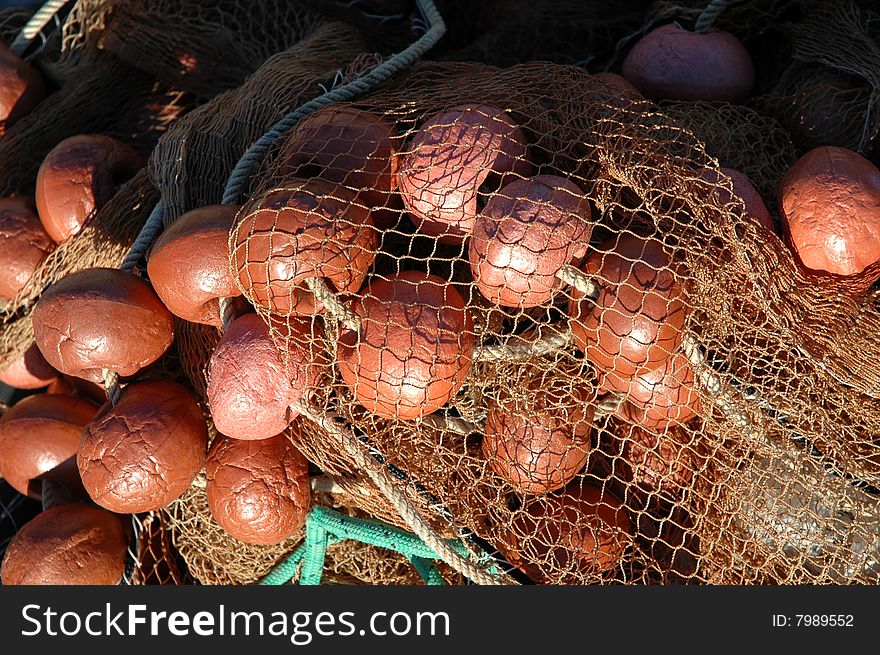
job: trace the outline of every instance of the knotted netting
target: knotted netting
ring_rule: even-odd
[[[785,582],[872,581],[878,569],[876,512],[878,359],[878,315],[864,285],[801,270],[780,238],[746,212],[704,144],[658,105],[621,96],[618,89],[576,67],[537,63],[498,69],[478,64],[422,64],[367,96],[312,113],[276,142],[251,182],[230,238],[230,266],[245,297],[265,320],[294,381],[315,380],[297,404],[298,446],[330,477],[355,478],[363,465],[333,436],[342,429],[387,470],[412,507],[442,535],[466,540],[537,583]],[[774,139],[775,123],[755,125]]]
[[[822,145],[835,145],[863,153],[869,151],[875,142],[880,125],[878,121],[878,87],[880,76],[880,15],[875,3],[846,0],[839,2],[813,0],[801,3],[799,15],[781,26],[791,52],[783,69],[767,92],[751,101],[755,106],[776,117],[791,133],[796,145],[803,151]]]

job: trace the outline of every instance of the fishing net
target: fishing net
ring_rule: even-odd
[[[423,580],[406,557],[394,551],[352,540],[346,540],[328,547],[321,584],[336,585],[417,585],[424,584]],[[446,567],[444,573],[444,581],[448,584],[461,584],[461,578]]]
[[[321,85],[330,83],[338,70],[344,68],[363,52],[363,39],[354,28],[340,23],[332,23],[322,27],[295,45],[268,58],[258,70],[240,87],[220,94],[179,121],[159,141],[150,158],[151,177],[162,195],[166,226],[186,211],[207,204],[220,203],[225,183],[233,167],[245,150],[277,120],[293,108],[323,92]]]
[[[130,585],[173,585],[190,584],[192,580],[180,555],[172,543],[171,533],[165,523],[167,518],[160,512],[151,512],[142,517],[135,515],[133,519],[133,527],[137,532],[137,552],[131,553],[131,560],[133,567],[130,577]]]
[[[718,12],[711,23],[713,28],[730,32],[745,42],[751,41],[767,31],[774,29],[790,10],[798,7],[803,3],[799,0],[732,0],[722,3],[713,3],[708,0],[655,0],[645,18],[646,29],[668,22],[675,21],[693,24],[705,10],[714,4],[718,5]]]
[[[744,106],[721,102],[685,101],[667,101],[660,104],[664,113],[690,132],[705,145],[707,154],[717,159],[722,167],[736,170],[745,174],[755,186],[770,209],[775,209],[778,191],[782,177],[794,163],[797,158],[790,134],[776,119]]]
[[[875,5],[866,2],[862,8],[855,1],[832,2],[818,0],[804,4],[801,19],[785,24],[785,35],[789,41],[790,55],[787,59],[788,65],[767,93],[752,100],[753,104],[776,117],[791,133],[795,143],[802,152],[821,145],[834,145],[865,153],[875,142],[880,125],[878,98],[880,79],[880,16]]]
[[[470,27],[475,33],[459,47],[448,49],[437,56],[441,59],[452,61],[477,61],[501,67],[529,61],[544,60],[568,64],[586,64],[598,59],[605,59],[614,51],[615,45],[621,38],[639,28],[650,3],[646,0],[637,2],[621,3],[608,0],[586,3],[569,0],[552,0],[544,2],[530,2],[526,0],[502,1],[479,3],[447,3],[448,7],[440,6],[443,15],[453,22],[447,39],[454,38],[460,32],[467,33],[463,25],[456,30],[455,19],[460,16],[460,22]]]
[[[273,0],[244,3],[222,0],[195,0],[182,3],[166,0],[79,0],[72,17],[77,29],[69,37],[85,41],[114,54],[121,60],[166,84],[209,98],[222,91],[238,85],[271,55],[284,49],[306,36],[326,20],[302,4]]]
[[[674,116],[653,104],[621,97],[616,88],[576,67],[534,63],[498,69],[475,63],[424,63],[365,97],[330,108],[371,111],[393,127],[399,192],[411,194],[407,212],[395,207],[384,184],[365,185],[384,149],[364,155],[345,128],[327,132],[327,146],[303,158],[298,128],[276,141],[250,184],[230,240],[230,263],[244,293],[267,323],[294,380],[304,363],[289,356],[291,343],[305,338],[324,381],[304,400],[293,426],[298,446],[330,478],[355,479],[364,467],[340,439],[344,434],[383,469],[410,506],[443,537],[464,537],[469,548],[491,554],[515,579],[544,583],[763,583],[871,582],[876,574],[878,451],[880,317],[863,283],[800,270],[784,243],[743,210],[706,146]],[[586,261],[580,274],[567,267],[548,282],[542,261],[563,246],[549,237],[511,245],[497,223],[485,228],[486,248],[502,248],[493,270],[472,272],[468,247],[449,225],[476,239],[465,219],[430,220],[447,210],[456,218],[522,202],[510,185],[547,174],[568,212],[591,216],[592,234],[566,246],[565,263]],[[659,336],[644,361],[664,381],[644,399],[633,385],[633,356],[622,351],[619,317],[642,313],[666,325],[681,325],[679,337]],[[479,127],[469,130],[438,115],[464,104]],[[633,279],[651,289],[642,300],[626,300]],[[461,155],[457,143],[478,137],[476,151]],[[764,121],[755,130],[784,138],[774,124]],[[340,252],[344,268],[315,254]],[[508,279],[519,301],[501,300]],[[368,165],[352,171],[352,152]],[[431,137],[418,132],[433,119]],[[556,206],[540,195],[536,207]],[[437,195],[421,188],[439,182]],[[296,200],[299,214],[284,208]],[[365,281],[352,271],[366,267]]]
[[[33,9],[26,7],[2,7],[0,10],[0,41],[7,44],[11,43],[21,29],[28,21],[33,13]]]

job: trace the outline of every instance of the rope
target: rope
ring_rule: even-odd
[[[694,25],[694,32],[702,34],[708,32],[714,22],[722,12],[726,9],[731,0],[712,0],[702,11],[698,16]]]
[[[259,581],[259,585],[282,585],[292,579],[300,571],[299,584],[304,585],[320,584],[327,548],[339,542],[350,540],[388,550],[392,550],[405,556],[428,585],[445,585],[444,581],[434,562],[436,556],[433,550],[416,536],[399,528],[375,519],[353,517],[325,507],[317,506],[311,509],[306,521],[305,539],[299,546]],[[449,546],[462,555],[468,553],[463,545],[449,540]]]
[[[223,297],[218,300],[218,307],[223,331],[226,332],[231,324],[234,322],[237,317],[234,304],[231,298],[227,298]]]
[[[441,586],[446,584],[433,560],[413,556],[409,558],[413,567],[419,574],[422,578],[427,586]]]
[[[344,429],[327,413],[321,409],[301,402],[293,403],[292,408],[321,427],[347,453],[355,460],[356,465],[365,471],[373,482],[383,493],[413,532],[425,542],[435,554],[457,571],[477,584],[486,585],[511,584],[507,580],[487,572],[459,553],[426,522],[412,505],[401,490],[395,486],[383,469],[375,467],[375,464],[363,449],[354,434]]]
[[[163,220],[164,210],[161,202],[156,205],[142,228],[120,267],[122,271],[131,272],[141,260],[163,229]],[[102,381],[110,401],[115,407],[121,395],[121,388],[119,382],[119,376],[114,372],[104,368],[101,372]]]
[[[121,396],[121,388],[119,382],[119,377],[116,372],[106,369],[101,369],[102,381],[110,401],[114,406],[117,404]]]
[[[608,393],[597,403],[595,413],[596,416],[606,416],[616,413],[626,399],[624,395],[612,393]]]
[[[708,364],[696,339],[691,334],[685,334],[682,341],[682,350],[688,359],[694,371],[696,380],[713,398],[715,403],[728,418],[744,431],[751,433],[752,423],[747,413],[738,407],[736,403],[732,398],[738,394],[724,383],[712,367]]]
[[[154,208],[138,235],[129,252],[120,267],[122,271],[131,272],[146,254],[150,247],[158,237],[164,227],[163,221],[164,209],[160,201]]]
[[[317,277],[306,279],[306,284],[317,300],[327,309],[328,313],[341,323],[347,328],[355,332],[359,332],[361,325],[361,318],[352,312],[340,301],[338,297],[329,287],[324,279]]]
[[[475,432],[482,431],[479,425],[460,417],[454,417],[443,414],[434,413],[427,416],[422,419],[423,423],[437,429],[451,431],[461,436],[466,437]]]
[[[569,330],[564,332],[554,332],[549,336],[536,339],[513,338],[502,344],[476,346],[473,355],[473,361],[478,362],[511,361],[526,361],[534,357],[539,357],[563,349],[570,343],[572,336]]]
[[[596,282],[582,271],[575,267],[570,265],[566,265],[557,272],[556,277],[560,280],[587,296],[594,299],[598,298],[600,290]]]
[[[446,31],[445,23],[432,0],[417,0],[417,6],[431,25],[431,29],[416,41],[401,52],[394,55],[367,73],[350,82],[304,104],[282,118],[247,150],[231,172],[223,196],[222,204],[236,204],[244,186],[247,182],[253,167],[261,161],[272,144],[306,115],[333,103],[347,101],[364,94],[396,73],[411,66],[419,60],[423,54],[436,44]]]
[[[48,479],[41,479],[41,498],[42,510],[45,511],[56,505],[68,503],[72,501],[72,495],[66,486],[53,482]]]
[[[63,6],[67,4],[69,0],[47,0],[35,13],[25,25],[10,45],[10,50],[20,57],[33,41],[53,19]]]

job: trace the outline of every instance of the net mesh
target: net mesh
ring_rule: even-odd
[[[376,64],[376,56],[364,52],[365,40],[355,28],[337,21],[321,26],[297,44],[268,58],[240,87],[224,92],[180,119],[158,143],[150,158],[150,174],[162,197],[166,226],[190,209],[221,202],[224,185],[233,167],[251,144],[286,113],[324,92],[329,87]],[[281,556],[289,552],[297,541],[270,547],[243,544],[225,534],[209,517],[202,490],[192,489],[167,510],[169,526],[194,577],[204,583],[248,583],[261,578]],[[207,370],[210,357],[223,333],[220,329],[176,319],[175,332],[182,370],[206,408]],[[344,469],[335,479],[335,494],[322,496],[324,505],[341,508],[366,506],[374,509],[372,516],[403,526],[399,516],[375,488],[370,489],[363,475]],[[354,577],[367,575],[363,568]],[[364,567],[365,554],[357,561]]]
[[[196,0],[183,3],[166,0],[81,0],[77,5],[74,19],[77,30],[70,37],[85,41],[114,54],[121,60],[164,83],[207,98],[242,83],[246,77],[271,55],[299,41],[326,20],[303,4],[271,0],[243,3],[226,0]]]
[[[690,132],[705,145],[707,154],[717,159],[722,167],[736,170],[746,175],[760,193],[768,208],[775,208],[780,181],[797,158],[790,134],[776,119],[745,106],[718,102],[707,102],[669,101],[660,103],[664,113]]]
[[[137,551],[131,559],[134,565],[129,582],[134,585],[176,585],[191,584],[192,579],[180,555],[172,542],[171,533],[166,524],[167,520],[162,512],[153,512],[134,519],[134,527],[138,532]]]
[[[618,40],[638,29],[650,3],[646,0],[624,3],[607,0],[586,3],[569,0],[551,0],[537,3],[524,0],[499,0],[485,3],[439,3],[440,10],[451,25],[444,42],[453,42],[443,51],[444,41],[438,58],[451,61],[477,61],[502,67],[529,61],[544,60],[567,64],[584,63],[607,60],[614,50]],[[454,48],[456,37],[465,42]]]
[[[230,263],[244,294],[264,317],[294,380],[304,366],[319,367],[326,380],[306,399],[339,419],[396,481],[411,503],[443,536],[466,536],[533,581],[545,583],[813,582],[874,580],[876,561],[877,422],[878,382],[878,314],[864,283],[801,271],[782,241],[745,212],[704,144],[674,116],[653,104],[620,97],[613,87],[578,68],[537,62],[498,70],[484,65],[425,63],[356,103],[337,105],[372,112],[394,128],[399,192],[409,195],[408,213],[374,226],[375,193],[383,191],[370,154],[362,168],[351,169],[358,143],[339,128],[312,161],[290,163],[302,134],[279,140],[254,178],[230,239]],[[538,196],[534,212],[591,214],[592,234],[573,237],[561,260],[581,264],[588,279],[567,277],[576,287],[550,282],[535,257],[558,259],[559,244],[546,236],[510,252],[503,226],[486,227],[487,248],[503,248],[492,270],[475,273],[469,263],[479,223],[472,216],[522,201],[512,185],[537,175],[552,176],[556,196]],[[357,478],[355,463],[319,426],[299,417],[296,441],[310,460],[331,476]],[[636,314],[662,324],[638,353],[624,350],[620,319]],[[497,287],[516,283],[526,277],[518,298],[550,296],[533,303],[502,301]],[[463,127],[442,113],[469,103],[479,128]],[[751,126],[771,144],[785,135],[772,120]],[[291,342],[305,339],[312,355],[306,363],[289,357]],[[477,138],[476,152],[461,154],[458,142]],[[323,277],[330,295],[305,281]],[[728,189],[718,195],[707,173]],[[437,196],[419,186],[441,185]],[[457,229],[472,237],[463,247]],[[432,136],[418,133],[431,120]]]
[[[791,133],[796,145],[802,152],[821,145],[835,145],[864,153],[874,145],[880,126],[878,108],[878,91],[880,79],[880,16],[875,5],[848,0],[841,2],[818,1],[803,4],[801,19],[785,24],[784,34],[789,43],[790,56],[786,58],[787,65],[767,93],[752,100],[753,104],[774,115]]]

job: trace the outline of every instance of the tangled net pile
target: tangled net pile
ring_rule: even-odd
[[[752,45],[784,33],[792,49],[789,66],[768,62],[748,103],[644,100],[586,71],[615,67],[631,41],[664,21],[698,21],[706,0],[644,1],[631,8],[563,1],[521,4],[493,22],[501,2],[457,12],[462,29],[438,48],[435,61],[421,63],[347,102],[337,101],[302,118],[256,162],[241,192],[229,241],[229,268],[241,294],[268,326],[290,381],[308,389],[290,406],[292,421],[283,434],[309,459],[313,505],[414,530],[414,515],[442,540],[460,540],[475,562],[504,581],[545,584],[877,584],[880,580],[880,309],[870,284],[804,270],[775,231],[749,214],[721,167],[746,173],[774,215],[781,178],[807,148],[828,143],[876,155],[880,18],[864,2],[732,1],[715,23]],[[12,128],[0,144],[0,184],[6,194],[31,192],[36,170],[49,148],[73,133],[100,132],[124,139],[149,160],[75,237],[40,264],[31,286],[3,308],[0,363],[14,360],[35,341],[30,316],[42,291],[74,270],[120,266],[152,211],[167,228],[192,209],[230,202],[228,180],[249,147],[292,110],[369,72],[384,59],[368,35],[321,12],[320,3],[210,1],[79,0],[41,57],[41,68],[61,89]],[[127,581],[139,584],[249,584],[259,582],[303,542],[306,529],[272,547],[245,543],[226,533],[210,513],[203,474],[169,506],[137,517]],[[185,381],[201,401],[211,440],[218,436],[209,402],[210,359],[243,302],[223,308],[224,329],[174,318],[174,349],[143,376]],[[323,582],[333,584],[417,584],[423,579],[403,554],[354,541],[339,541],[327,548]],[[388,36],[403,44],[424,26],[390,25]],[[28,13],[0,14],[0,28],[14,35]],[[469,576],[442,564],[444,581],[459,585]],[[642,317],[645,333],[626,333],[630,318]]]
[[[363,220],[332,205],[360,206],[375,188],[321,186],[305,216],[327,227],[313,241],[297,240],[297,222],[284,209],[284,199],[310,188],[301,178],[320,177],[334,162],[299,161],[291,178],[292,156],[281,139],[257,175],[230,239],[230,262],[245,294],[265,319],[283,355],[305,334],[325,382],[314,392],[317,408],[340,418],[387,467],[393,467],[408,498],[442,535],[470,535],[540,583],[633,582],[873,582],[880,571],[875,496],[857,485],[877,484],[878,359],[878,313],[862,293],[843,294],[831,278],[803,273],[782,242],[746,213],[740,201],[725,199],[706,178],[729,183],[698,139],[651,103],[623,98],[616,88],[577,69],[541,63],[496,70],[479,64],[420,64],[404,79],[348,106],[377,114],[394,127],[400,163],[413,153],[416,131],[430,118],[464,104],[503,107],[505,115],[524,132],[528,145],[506,169],[502,188],[490,175],[475,201],[480,209],[501,201],[509,184],[537,175],[552,175],[574,184],[592,209],[592,236],[584,247],[587,259],[602,262],[619,243],[635,239],[647,250],[661,245],[670,261],[651,271],[659,295],[672,278],[683,291],[660,307],[628,308],[668,320],[683,315],[683,339],[657,342],[684,377],[662,402],[679,407],[661,430],[645,429],[664,408],[616,398],[594,363],[599,345],[567,336],[585,325],[613,326],[617,306],[599,305],[561,282],[551,300],[528,307],[503,305],[480,290],[468,262],[468,248],[421,232],[390,200],[381,209],[384,227],[368,227],[373,236],[353,242]],[[312,249],[346,252],[354,269],[371,262],[365,287],[326,272],[344,308],[307,316],[308,291],[294,261]],[[319,426],[300,416],[297,442],[311,461],[332,476],[357,477],[357,467]],[[489,464],[488,432],[513,431],[517,422],[538,427],[551,419],[564,426],[548,441],[534,428],[512,446],[510,472]],[[453,385],[451,400],[435,402],[424,389],[389,392],[381,384],[407,366]],[[466,185],[467,167],[456,169],[455,142],[426,142],[438,146],[422,178]],[[393,345],[395,354],[370,354],[400,329],[443,333],[436,350]],[[382,319],[406,286],[439,289],[431,303],[402,313],[403,326]],[[450,351],[466,352],[463,377],[449,383]],[[522,251],[506,260],[526,274],[535,266]],[[561,490],[543,479],[564,474],[566,465],[576,472]],[[604,372],[632,366],[624,352],[603,365]],[[435,133],[458,135],[461,128],[440,123]],[[333,153],[354,152],[355,143],[336,144]],[[426,193],[420,211],[439,212]],[[503,232],[488,231],[488,240],[503,243]],[[600,289],[620,281],[594,278]],[[548,241],[534,255],[548,256]],[[404,280],[389,293],[389,280]]]

